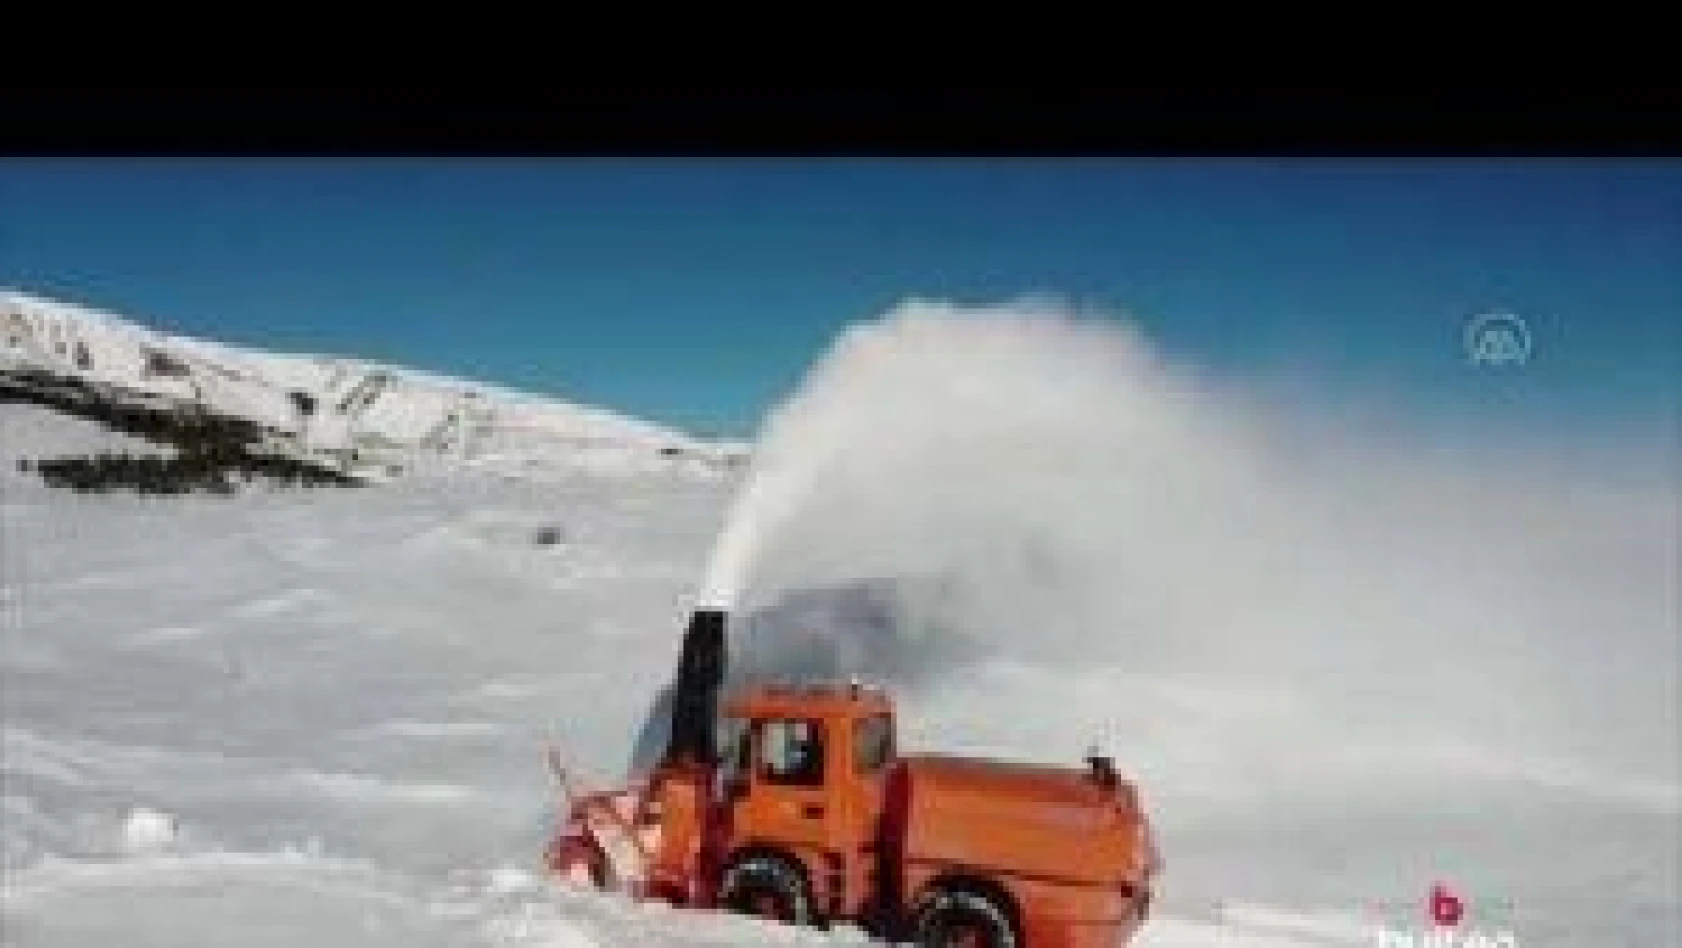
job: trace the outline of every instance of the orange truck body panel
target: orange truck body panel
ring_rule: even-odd
[[[1048,767],[945,755],[900,755],[892,750],[893,706],[887,696],[875,690],[844,686],[797,690],[758,687],[725,700],[721,717],[742,724],[742,760],[726,762],[722,773],[704,765],[658,769],[643,787],[622,797],[623,822],[646,852],[632,890],[681,905],[713,908],[720,872],[736,853],[769,850],[797,860],[823,918],[874,923],[885,917],[902,921],[925,894],[958,881],[977,882],[1007,895],[1025,948],[1114,948],[1127,942],[1144,920],[1160,859],[1135,786],[1093,767]],[[759,745],[765,729],[793,721],[821,733],[821,762],[809,781],[768,781]],[[551,867],[561,872],[590,847],[577,803],[567,827],[550,850]],[[719,789],[732,778],[740,782],[734,791]],[[873,745],[886,727],[886,747]]]
[[[905,864],[905,891],[914,894],[952,875],[986,878],[1004,889],[1019,908],[1025,943],[1032,948],[1113,948],[1126,942],[1142,924],[1152,881],[1161,864],[1134,786],[1121,780],[1106,788],[1085,769],[1036,766],[957,756],[909,755],[902,762],[908,808],[900,857]]]
[[[1141,883],[1149,874],[1142,816],[1133,787],[1123,782],[1112,790],[1100,788],[1084,769],[1029,766],[960,757],[920,755],[905,757],[910,803],[904,858],[913,862],[933,860],[986,867],[1026,877],[1059,880],[1082,886],[1129,886]]]

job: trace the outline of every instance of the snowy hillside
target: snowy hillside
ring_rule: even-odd
[[[731,485],[675,470],[549,482],[466,474],[408,479],[373,492],[257,493],[230,500],[74,496],[12,472],[12,448],[85,447],[100,431],[32,406],[0,405],[0,431],[28,434],[0,451],[0,734],[0,929],[8,946],[499,946],[729,946],[849,942],[849,933],[798,934],[728,917],[681,915],[551,886],[535,873],[551,810],[540,750],[549,739],[603,780],[620,775],[650,700],[670,675],[678,630]],[[1151,723],[1118,752],[1128,769],[1143,768],[1169,859],[1162,913],[1142,933],[1137,948],[1369,948],[1378,923],[1418,926],[1413,882],[1439,872],[1476,878],[1503,903],[1491,915],[1523,934],[1517,945],[1644,948],[1675,943],[1675,804],[1596,802],[1503,779],[1449,778],[1446,806],[1423,758],[1394,763],[1399,809],[1306,794],[1297,806],[1256,808],[1255,791],[1230,782],[1223,757],[1257,768],[1246,738],[1220,725],[1230,714],[1284,724],[1279,697],[1262,688],[1180,676],[1145,682],[1121,665],[1048,675],[1016,661],[972,670],[907,699],[912,746],[965,747],[1041,760],[1076,752],[1087,733],[1058,733],[1100,702],[1139,706]],[[1280,768],[1335,774],[1307,745],[1280,755]],[[530,535],[538,524],[558,524],[566,541],[539,548]]]
[[[0,457],[0,515],[5,621],[0,653],[0,836],[4,943],[17,946],[380,946],[384,945],[713,946],[857,943],[856,932],[800,933],[732,917],[635,907],[615,896],[566,891],[535,875],[552,803],[540,751],[553,739],[581,766],[607,780],[623,772],[631,737],[672,666],[676,635],[729,486],[679,469],[546,482],[467,474],[412,478],[372,492],[258,493],[232,500],[78,496],[50,490],[12,471],[13,448],[85,447],[99,430],[33,406],[0,405],[0,431],[19,434]],[[1144,935],[1140,948],[1296,948],[1327,943],[1252,924],[1239,912],[1226,922],[1162,919]],[[550,548],[530,542],[534,524],[559,524],[566,541]]]
[[[690,465],[719,468],[744,451],[740,445],[706,443],[677,431],[607,411],[421,372],[352,359],[262,353],[154,332],[124,317],[14,291],[0,292],[0,384],[21,385],[32,379],[69,380],[87,385],[112,401],[171,407],[193,406],[260,425],[274,447],[347,469],[379,475],[399,474],[433,463],[480,465],[517,473],[539,472],[552,463],[611,467]]]

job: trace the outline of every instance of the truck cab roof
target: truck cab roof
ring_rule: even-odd
[[[877,714],[891,714],[893,710],[891,698],[882,689],[857,681],[842,682],[756,682],[734,690],[724,700],[722,710],[726,716],[754,718],[807,716],[828,717],[867,716]]]

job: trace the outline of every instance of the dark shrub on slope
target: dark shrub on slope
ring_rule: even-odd
[[[342,473],[293,458],[269,454],[252,454],[223,446],[173,457],[111,453],[39,460],[32,466],[48,485],[86,492],[103,492],[123,487],[144,494],[179,494],[199,491],[228,496],[236,491],[234,478],[247,483],[258,477],[286,486],[361,486],[361,481]]]

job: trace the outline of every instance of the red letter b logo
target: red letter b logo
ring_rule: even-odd
[[[1453,927],[1459,923],[1464,913],[1464,903],[1444,885],[1439,883],[1432,886],[1430,901],[1430,914],[1433,922],[1442,927]]]

